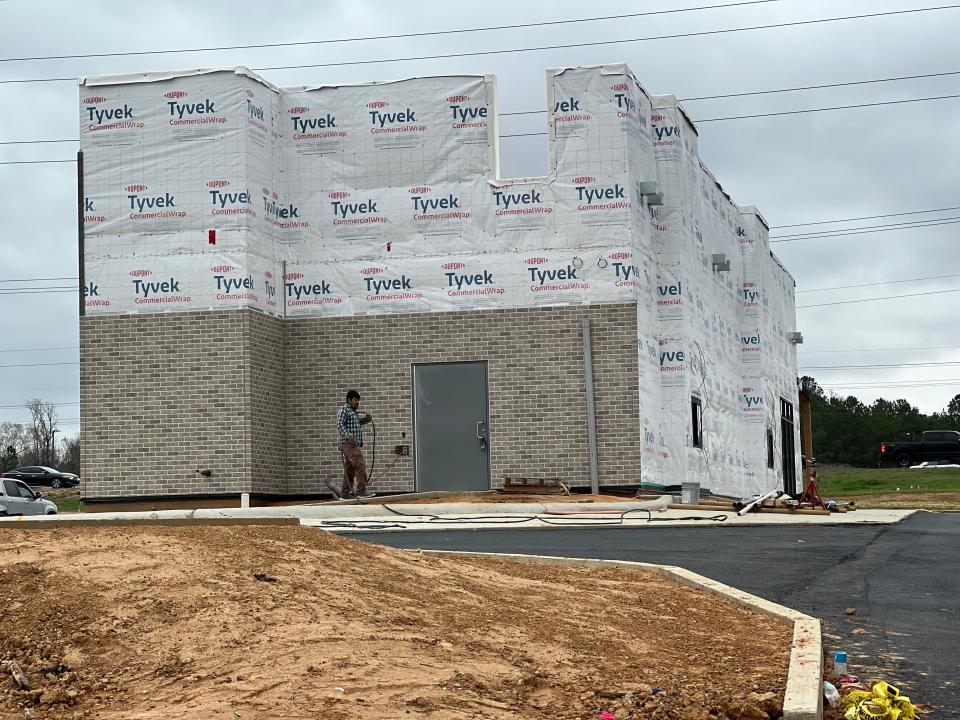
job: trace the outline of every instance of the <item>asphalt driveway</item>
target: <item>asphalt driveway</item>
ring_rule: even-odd
[[[532,530],[502,529],[358,534],[353,537],[394,547],[518,553],[628,560],[677,565],[822,619],[828,658],[837,649],[848,651],[850,671],[864,678],[885,679],[898,685],[912,700],[936,706],[935,718],[960,718],[960,514],[918,513],[895,525],[826,526],[804,525],[746,527],[666,527]]]

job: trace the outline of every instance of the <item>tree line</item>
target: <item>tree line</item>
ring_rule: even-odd
[[[31,421],[27,423],[4,422],[0,423],[0,473],[21,466],[39,465],[52,467],[79,475],[80,465],[80,455],[79,436],[64,437],[59,429],[56,406],[52,403],[36,398],[26,401],[24,405],[31,415]],[[61,434],[58,443],[57,434]]]
[[[960,394],[954,396],[942,412],[924,413],[904,399],[890,400],[879,398],[868,406],[852,395],[845,397],[824,391],[813,377],[802,376],[801,386],[810,398],[813,429],[813,451],[818,463],[837,463],[864,466],[877,466],[880,444],[885,441],[920,440],[924,430],[960,430]]]

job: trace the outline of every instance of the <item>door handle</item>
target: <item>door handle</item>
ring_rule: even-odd
[[[484,435],[482,433],[482,427],[485,421],[479,421],[476,425],[476,435],[477,439],[482,440],[484,439]]]

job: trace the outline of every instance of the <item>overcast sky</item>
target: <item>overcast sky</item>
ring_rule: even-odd
[[[941,410],[960,389],[960,336],[956,310],[960,292],[960,250],[955,223],[916,229],[874,228],[895,223],[960,217],[960,210],[772,230],[772,235],[873,226],[870,232],[771,245],[797,281],[797,306],[942,291],[929,295],[797,309],[801,368],[829,389],[871,402],[878,397],[905,398],[927,412]],[[960,10],[954,9],[781,28],[551,50],[418,61],[260,71],[262,76],[280,86],[398,79],[416,74],[496,74],[501,113],[545,108],[544,68],[626,62],[649,92],[684,98],[960,71]],[[930,101],[699,124],[701,157],[737,203],[757,205],[772,227],[960,206],[960,97]],[[103,0],[0,0],[0,59],[307,41],[572,19],[719,4],[725,0],[658,0],[654,2],[528,2],[469,4],[445,2],[336,2],[120,3]],[[920,0],[780,0],[755,5],[542,27],[324,45],[96,58],[0,62],[0,142],[77,137],[77,82],[5,83],[1,81],[239,65],[255,68],[398,58],[659,36],[933,6]],[[10,289],[60,287],[72,281],[9,282],[32,278],[77,277],[75,167],[71,163],[0,165],[0,420],[26,421],[23,399],[36,396],[59,404],[60,425],[68,435],[79,428],[77,298],[69,292],[10,294]],[[960,94],[960,75],[683,103],[693,118],[701,119]],[[503,177],[542,175],[546,170],[546,136],[505,138],[500,145]],[[72,159],[78,146],[72,143],[0,145],[0,161]],[[503,117],[501,134],[545,131],[544,114]],[[890,368],[812,369],[812,367],[902,365]],[[836,290],[827,287],[888,283]]]

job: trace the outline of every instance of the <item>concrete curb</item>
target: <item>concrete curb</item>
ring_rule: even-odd
[[[604,560],[532,555],[431,550],[420,550],[425,554],[497,558],[538,565],[639,568],[658,573],[682,584],[722,596],[738,604],[793,623],[794,630],[783,707],[783,720],[823,720],[823,698],[821,688],[823,656],[820,620],[679,567],[631,561]]]
[[[587,510],[610,513],[641,509],[658,510],[667,506],[671,500],[668,495],[652,501],[592,503],[586,504],[550,503],[404,503],[356,504],[345,502],[335,504],[237,508],[60,514],[56,515],[0,518],[0,528],[9,523],[19,527],[113,524],[120,522],[127,524],[148,524],[162,522],[196,523],[200,524],[227,521],[247,522],[284,519],[305,520],[346,519],[397,519],[383,505],[388,505],[407,515],[417,516],[478,515],[534,515],[560,511]]]

